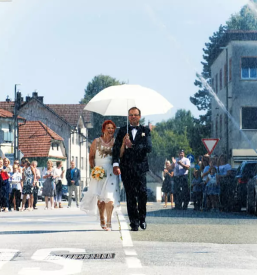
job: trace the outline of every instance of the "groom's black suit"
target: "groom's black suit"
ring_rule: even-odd
[[[124,154],[120,160],[120,149],[122,145],[123,139],[127,132],[127,127],[121,127],[117,135],[113,148],[113,163],[119,163],[119,168],[120,166],[122,180],[125,188],[127,200],[127,209],[131,227],[138,227],[140,222],[145,222],[146,212],[147,195],[146,178],[146,172],[150,170],[148,164],[147,153],[151,153],[152,146],[151,137],[149,128],[139,125],[136,134],[134,141],[132,134],[131,129],[129,129],[129,136],[131,141],[133,145],[132,148],[125,149]],[[136,206],[138,201],[138,207]]]

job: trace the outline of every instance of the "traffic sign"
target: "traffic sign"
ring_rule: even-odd
[[[193,163],[195,159],[194,156],[195,155],[190,154],[188,155],[187,156],[187,157],[190,161],[190,163]]]
[[[202,141],[209,154],[210,155],[211,155],[216,146],[219,141],[219,139],[210,139],[204,138],[206,139],[202,139]]]

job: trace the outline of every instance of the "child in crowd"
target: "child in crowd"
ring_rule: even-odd
[[[216,178],[217,169],[213,166],[210,170],[210,173],[207,178],[206,183],[207,202],[207,208],[208,210],[213,209],[211,210],[217,211],[219,206],[219,198],[220,190],[219,185]]]
[[[21,185],[22,175],[19,171],[19,166],[15,164],[13,166],[13,173],[11,177],[10,178],[10,184],[11,190],[10,201],[11,205],[13,202],[14,210],[19,211],[21,196],[21,191],[22,187]]]
[[[203,185],[200,170],[195,170],[193,176],[192,185],[193,191],[192,189],[193,193],[194,210],[200,210],[202,202],[203,196]]]

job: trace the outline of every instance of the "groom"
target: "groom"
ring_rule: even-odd
[[[121,176],[126,193],[127,201],[127,210],[130,221],[131,231],[138,231],[139,225],[144,231],[147,225],[145,221],[146,213],[147,194],[146,177],[146,172],[150,170],[148,164],[147,153],[151,153],[152,145],[150,131],[149,129],[139,124],[141,116],[141,111],[135,107],[131,107],[128,112],[128,117],[130,124],[128,132],[126,126],[120,128],[113,147],[113,174]],[[122,158],[120,156],[122,150]]]

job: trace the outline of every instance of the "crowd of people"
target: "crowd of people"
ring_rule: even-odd
[[[191,194],[191,199],[193,202],[194,210],[219,211],[219,210],[228,211],[232,211],[233,201],[233,194],[231,180],[231,166],[227,162],[225,155],[211,157],[207,154],[199,157],[193,171],[193,176],[190,189],[188,174],[190,167],[190,161],[184,155],[184,150],[180,150],[178,159],[172,158],[172,162],[167,160],[165,164],[165,168],[163,172],[164,179],[162,187],[162,191],[164,194],[164,208],[167,208],[168,195],[170,194],[171,208],[178,210],[187,210],[190,199],[190,192]]]
[[[22,158],[20,162],[17,158],[11,166],[9,158],[0,158],[0,208],[2,212],[15,211],[24,211],[26,210],[31,211],[37,209],[38,194],[39,186],[39,180],[41,179],[41,175],[40,171],[37,167],[38,163],[35,160],[31,162],[26,158]],[[61,161],[57,161],[55,169],[53,166],[53,162],[49,159],[47,162],[47,169],[43,170],[43,186],[42,195],[45,199],[45,209],[64,208],[61,206],[62,195],[62,180],[64,176],[64,172]],[[76,202],[78,208],[78,195],[76,195]],[[71,196],[69,196],[69,206],[71,202]],[[48,197],[50,201],[50,208],[48,205]],[[72,185],[72,183],[68,181],[68,184]]]

